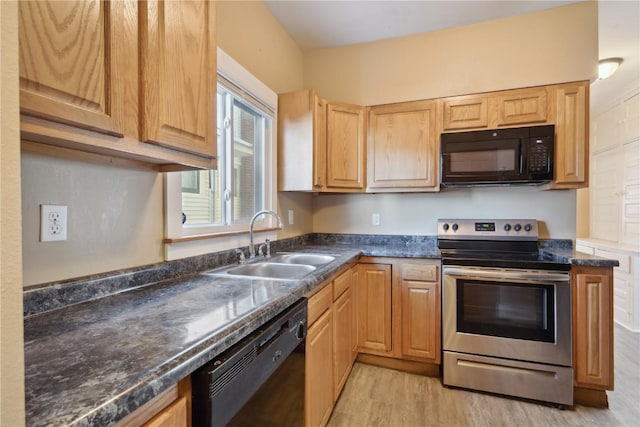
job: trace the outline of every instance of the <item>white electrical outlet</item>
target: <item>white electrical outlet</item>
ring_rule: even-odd
[[[373,213],[372,216],[372,225],[377,226],[381,225],[380,224],[380,214],[378,213]]]
[[[40,222],[40,242],[61,241],[67,241],[67,206],[63,205],[40,205],[41,209]]]
[[[294,223],[294,211],[292,210],[288,210],[288,223],[289,225],[293,225]]]

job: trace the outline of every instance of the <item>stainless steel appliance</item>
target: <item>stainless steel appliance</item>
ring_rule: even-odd
[[[458,219],[440,219],[438,223],[438,245],[443,257],[443,384],[568,405],[573,405],[573,387],[571,318],[570,266],[542,259],[538,255],[538,232],[537,221],[532,219],[487,220]]]
[[[270,423],[284,426],[303,419],[304,379],[304,359],[293,355],[303,355],[305,337],[307,332],[307,299],[302,299],[228,350],[192,374],[192,418],[194,426],[208,426],[249,425],[246,420],[251,420],[251,425],[260,425],[260,411],[268,411],[271,406],[269,400],[278,404],[283,401],[292,402],[283,416],[295,421],[283,421],[273,418],[276,414],[268,414]],[[287,380],[287,384],[276,384],[272,379]],[[297,407],[299,414],[292,414]]]
[[[498,185],[511,184],[538,184],[550,181],[553,177],[554,145],[554,125],[466,132],[447,133],[441,134],[441,185],[446,186]]]

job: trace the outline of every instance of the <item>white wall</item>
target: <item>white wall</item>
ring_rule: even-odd
[[[443,191],[439,193],[393,194],[323,195],[314,197],[314,232],[329,233],[334,232],[359,234],[410,235],[437,235],[437,218],[530,218],[539,220],[539,233],[542,238],[554,238],[575,239],[575,190],[559,191],[543,191],[538,187],[516,187],[465,188]],[[372,213],[380,213],[381,222],[379,226],[373,226],[371,220]]]

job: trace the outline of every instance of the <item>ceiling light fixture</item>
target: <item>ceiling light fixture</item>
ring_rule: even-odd
[[[601,80],[605,79],[611,76],[618,68],[623,61],[623,58],[608,58],[599,61],[598,70],[598,79]]]

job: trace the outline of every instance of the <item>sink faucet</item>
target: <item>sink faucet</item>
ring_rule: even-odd
[[[250,233],[249,254],[249,258],[255,258],[256,253],[254,244],[253,235],[253,228],[255,220],[260,216],[264,214],[270,214],[277,218],[279,227],[282,228],[283,226],[282,222],[280,218],[276,212],[269,210],[261,210],[254,214],[250,221]]]

